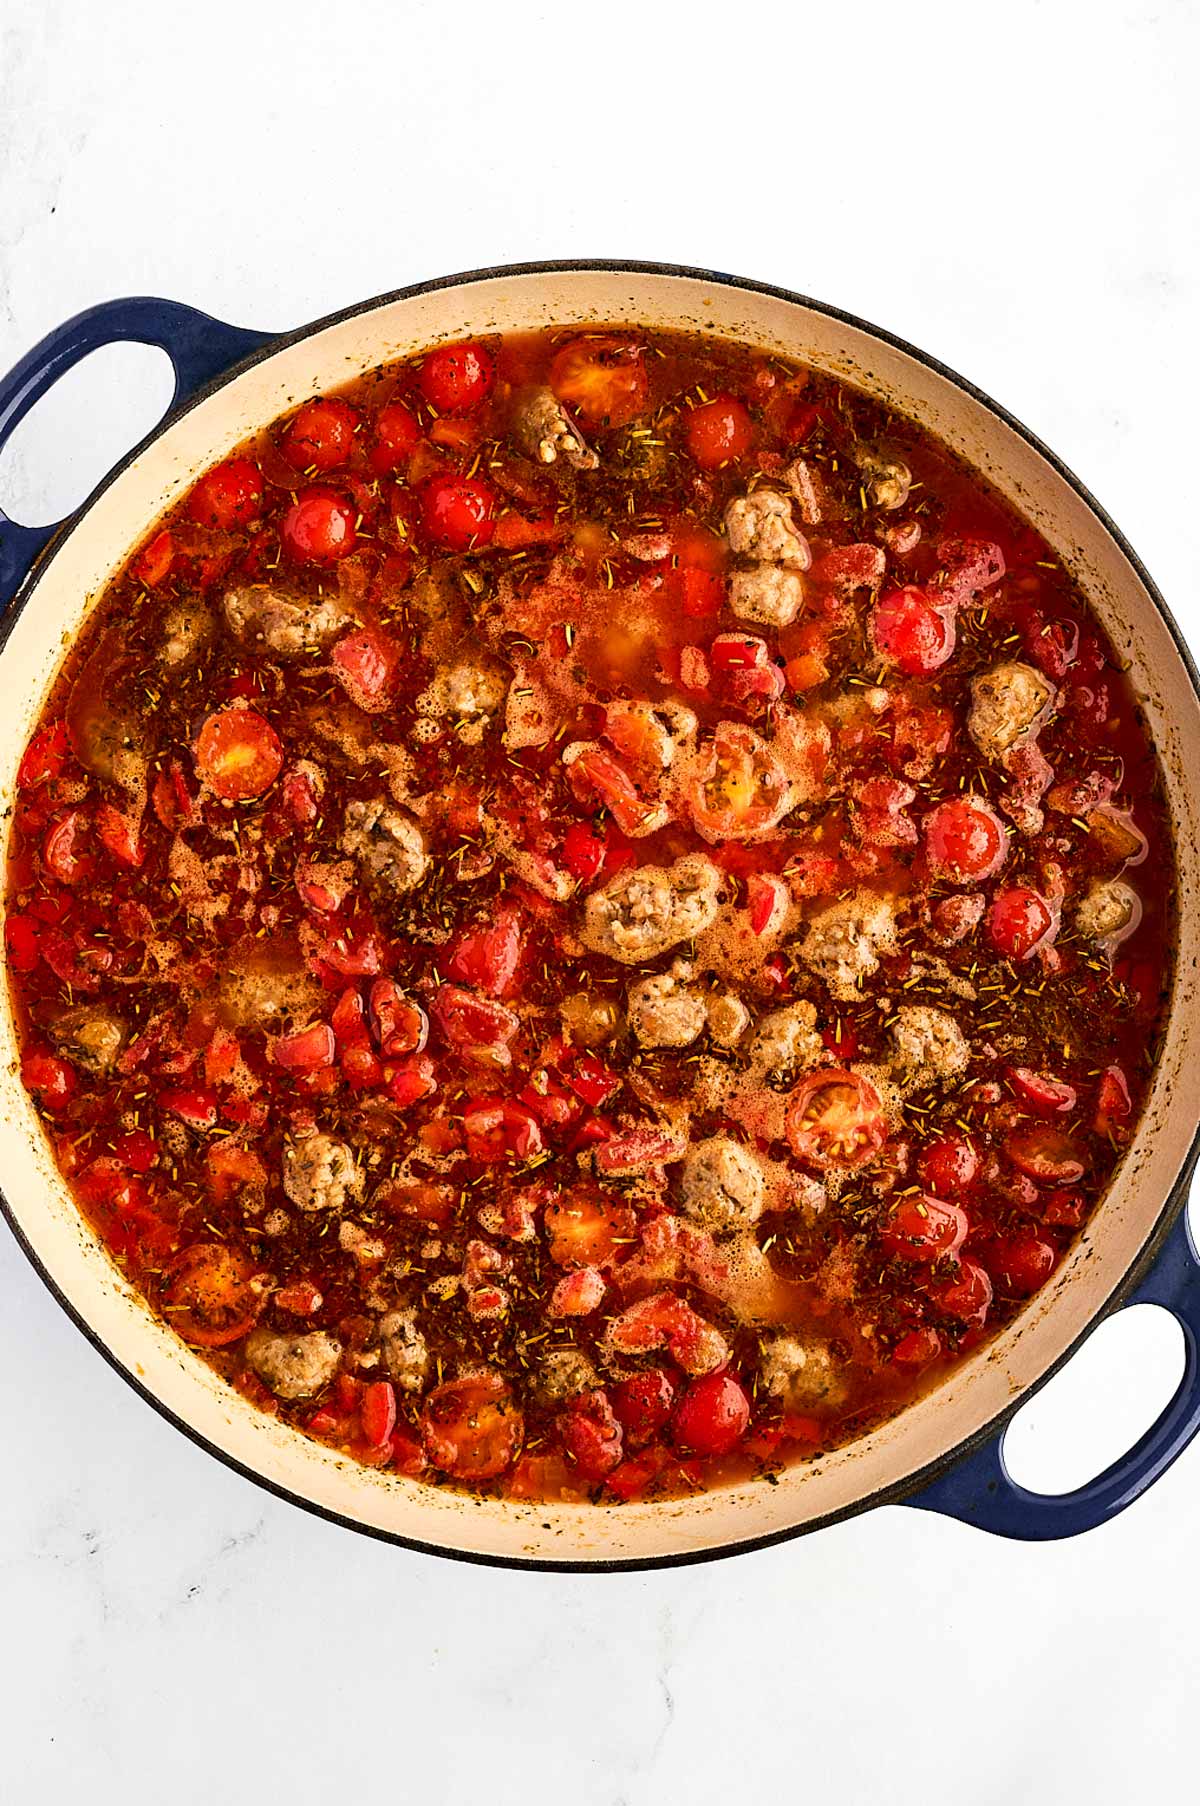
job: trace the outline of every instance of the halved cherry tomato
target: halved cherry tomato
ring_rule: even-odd
[[[353,550],[357,539],[357,509],[335,489],[322,485],[313,485],[299,493],[281,522],[280,533],[283,547],[295,561],[326,565],[340,560]]]
[[[423,1448],[432,1466],[459,1479],[476,1480],[495,1478],[509,1468],[519,1452],[524,1436],[524,1418],[501,1374],[487,1371],[443,1383],[430,1392],[422,1409],[420,1429]]]
[[[598,1108],[610,1099],[622,1085],[622,1078],[594,1054],[584,1054],[574,1062],[566,1074],[566,1081],[575,1094],[590,1108]]]
[[[160,1094],[158,1101],[161,1108],[177,1116],[191,1127],[202,1130],[215,1127],[218,1115],[218,1100],[212,1092],[201,1086],[168,1089]]]
[[[259,1269],[246,1252],[219,1242],[195,1244],[176,1257],[162,1307],[170,1325],[187,1341],[201,1347],[221,1347],[241,1338],[252,1328],[263,1307],[266,1293],[254,1284]]]
[[[471,342],[437,348],[428,354],[420,368],[418,382],[425,399],[440,413],[465,412],[479,406],[491,392],[495,378],[495,363],[489,352],[480,344]]]
[[[685,417],[684,430],[686,447],[694,462],[706,471],[713,471],[743,458],[753,445],[754,431],[750,414],[743,403],[731,395],[723,394],[692,409]]]
[[[934,607],[922,590],[911,586],[885,594],[874,606],[869,623],[870,634],[878,655],[908,675],[928,674],[941,667],[952,655],[955,645],[955,633],[952,614]]]
[[[1021,1172],[1041,1183],[1072,1184],[1083,1176],[1087,1165],[1086,1155],[1078,1142],[1065,1132],[1046,1125],[1011,1131],[1004,1140],[1004,1153]]]
[[[275,782],[283,765],[283,751],[279,738],[269,723],[257,712],[240,704],[233,704],[209,716],[200,731],[196,745],[196,761],[199,772],[218,796],[232,801],[256,799]]]
[[[356,409],[339,397],[316,399],[305,404],[284,429],[280,449],[285,460],[296,470],[326,472],[345,464],[350,457],[361,416]]]
[[[692,816],[698,831],[710,842],[751,839],[769,831],[789,811],[793,792],[785,774],[765,741],[752,729],[740,723],[721,722],[717,727],[707,750],[707,758],[688,795]]]
[[[607,808],[621,833],[636,837],[663,823],[663,811],[644,797],[623,764],[602,748],[589,748],[578,756],[569,768],[569,777],[573,788],[584,802],[598,799]]]
[[[234,457],[208,471],[193,490],[187,504],[189,516],[200,525],[229,531],[253,521],[262,512],[263,484],[259,468],[247,457]]]
[[[811,1074],[793,1090],[787,1109],[785,1127],[788,1140],[797,1158],[819,1168],[830,1162],[852,1167],[864,1164],[886,1143],[887,1121],[879,1093],[864,1075],[831,1067]]]
[[[637,344],[616,338],[595,336],[577,339],[558,349],[549,372],[550,385],[558,399],[576,412],[589,427],[617,429],[629,424],[646,410],[649,398],[649,383],[642,349]]]
[[[617,1199],[602,1196],[581,1187],[547,1201],[542,1214],[549,1242],[549,1256],[555,1264],[566,1268],[606,1266],[634,1232],[634,1218],[629,1208]]]
[[[1000,817],[990,805],[976,797],[962,797],[945,802],[933,810],[923,822],[926,856],[932,876],[957,884],[970,884],[984,882],[994,876],[1003,864],[1008,852],[1008,837]]]
[[[1037,891],[1025,886],[1012,886],[996,893],[987,917],[988,933],[997,950],[1007,958],[1023,961],[1045,943],[1054,926],[1053,914],[1048,903]]]
[[[1076,1108],[1077,1094],[1073,1086],[1026,1067],[1009,1068],[1008,1076],[1016,1093],[1028,1107],[1047,1117],[1068,1114]]]
[[[208,1146],[206,1156],[208,1188],[215,1202],[223,1206],[247,1191],[261,1193],[267,1182],[267,1170],[262,1160],[251,1150],[232,1140],[219,1140]]]
[[[728,1373],[719,1372],[706,1375],[689,1385],[674,1413],[671,1432],[676,1446],[686,1452],[706,1456],[717,1456],[730,1453],[743,1438],[749,1426],[750,1416],[749,1399],[740,1384]]]
[[[495,531],[495,490],[482,479],[445,475],[431,478],[422,489],[420,498],[421,518],[425,535],[434,545],[460,552],[483,547],[490,543]]]
[[[169,576],[174,562],[175,550],[174,538],[169,530],[163,529],[146,544],[134,560],[132,568],[134,577],[149,588],[155,587]]]
[[[903,1197],[895,1207],[882,1232],[881,1240],[893,1255],[912,1261],[929,1262],[956,1254],[966,1239],[969,1223],[965,1211],[928,1193]]]

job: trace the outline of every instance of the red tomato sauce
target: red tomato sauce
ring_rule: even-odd
[[[937,1382],[1046,1284],[1105,1191],[1139,1120],[1172,973],[1174,861],[1159,772],[1137,701],[1084,597],[1038,535],[926,435],[837,381],[733,344],[624,330],[572,330],[440,348],[306,404],[212,469],[136,549],[71,652],[22,762],[7,884],[6,946],[27,1087],[80,1209],[152,1310],[257,1405],[375,1468],[511,1497],[619,1503],[762,1476],[863,1435]]]

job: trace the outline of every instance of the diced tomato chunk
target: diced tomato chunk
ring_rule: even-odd
[[[504,1099],[479,1099],[466,1110],[464,1120],[468,1151],[472,1159],[482,1162],[523,1162],[532,1159],[542,1150],[543,1143],[538,1120],[527,1107]]]
[[[647,1369],[613,1385],[608,1389],[613,1411],[623,1430],[626,1447],[632,1450],[641,1449],[654,1440],[669,1421],[676,1399],[676,1386],[667,1370],[657,1367]]]
[[[391,705],[399,660],[399,649],[389,637],[373,627],[347,634],[333,646],[331,658],[334,671],[352,701],[367,712],[381,712]]]
[[[369,1000],[369,1018],[372,1031],[383,1055],[391,1059],[423,1051],[428,1038],[429,1023],[424,1009],[404,993],[391,979],[379,978],[372,985]]]
[[[273,1055],[275,1062],[286,1070],[304,1073],[332,1066],[336,1057],[336,1042],[333,1029],[329,1024],[322,1022],[280,1037],[274,1044]]]
[[[592,883],[600,873],[605,859],[605,840],[591,830],[590,824],[575,821],[567,831],[562,845],[562,861],[567,870],[582,884]]]
[[[1128,1082],[1120,1067],[1112,1065],[1103,1070],[1098,1088],[1094,1121],[1095,1132],[1120,1144],[1128,1137],[1133,1108]]]
[[[465,930],[453,943],[447,967],[448,976],[459,984],[474,988],[493,998],[502,999],[512,990],[522,952],[522,935],[519,915],[514,909],[500,909],[494,922]]]
[[[218,1117],[218,1101],[210,1091],[199,1087],[169,1089],[163,1092],[158,1099],[161,1108],[177,1116],[191,1127],[202,1130],[214,1127]]]
[[[393,1101],[402,1107],[407,1107],[434,1095],[438,1089],[437,1069],[432,1059],[425,1055],[416,1055],[403,1061],[393,1069],[384,1069],[386,1074],[390,1070],[390,1075],[387,1079],[388,1089]]]
[[[943,1347],[941,1337],[936,1330],[928,1325],[909,1332],[898,1341],[892,1351],[892,1361],[899,1366],[915,1370],[925,1367],[941,1355]]]
[[[556,1426],[569,1466],[590,1482],[599,1482],[620,1464],[623,1450],[623,1432],[607,1396],[601,1389],[579,1394],[557,1418]]]
[[[36,921],[27,916],[10,914],[6,917],[4,927],[6,952],[9,965],[15,972],[28,973],[34,971],[40,962],[39,930]]]
[[[173,566],[175,554],[175,544],[173,536],[169,530],[163,529],[144,546],[133,562],[132,570],[135,578],[149,588],[155,587],[166,579]]]
[[[932,604],[921,589],[909,587],[886,594],[875,604],[870,621],[871,637],[880,656],[908,675],[928,674],[941,667],[954,652],[955,634],[952,616]]]
[[[43,847],[43,858],[53,877],[61,884],[73,886],[86,882],[94,872],[95,860],[87,848],[89,825],[83,811],[77,809],[69,811],[55,822],[48,832]]]
[[[141,834],[138,820],[103,802],[96,811],[96,826],[99,837],[110,855],[120,864],[130,869],[140,869],[146,857],[146,846]]]

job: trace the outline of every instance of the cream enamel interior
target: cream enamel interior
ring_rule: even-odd
[[[752,1484],[686,1501],[613,1509],[480,1502],[366,1470],[310,1442],[246,1405],[144,1310],[85,1228],[51,1160],[38,1120],[16,1077],[14,1032],[6,993],[0,1013],[0,1185],[32,1253],[85,1325],[147,1392],[214,1448],[278,1488],[362,1526],[436,1548],[499,1558],[585,1563],[671,1558],[785,1533],[898,1487],[985,1425],[1048,1370],[1101,1313],[1155,1229],[1196,1127],[1198,864],[1197,802],[1187,775],[1200,769],[1200,708],[1185,662],[1137,571],[1086,503],[1038,452],[982,403],[905,351],[801,302],[690,274],[594,268],[492,274],[375,305],[300,337],[218,389],[152,441],[92,503],[46,561],[3,652],[7,707],[0,728],[0,791],[7,806],[23,744],[64,651],[111,573],[169,503],[246,435],[303,399],[439,339],[576,322],[623,322],[706,331],[750,341],[837,373],[919,419],[968,459],[1029,516],[1082,580],[1142,693],[1167,779],[1181,865],[1182,940],[1170,1028],[1143,1126],[1100,1213],[1052,1283],[1019,1320],[925,1400],[867,1438],[816,1463],[792,1469],[775,1486]]]

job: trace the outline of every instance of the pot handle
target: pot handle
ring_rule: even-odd
[[[128,297],[98,304],[74,316],[43,338],[0,381],[0,450],[24,416],[61,376],[94,350],[116,342],[130,341],[155,346],[168,354],[174,370],[175,386],[168,413],[200,388],[276,336],[228,325],[182,303],[154,297]],[[0,509],[0,612],[10,604],[40,553],[66,521],[31,528],[12,521]]]
[[[1117,1516],[1149,1489],[1193,1440],[1200,1426],[1200,1255],[1190,1232],[1185,1207],[1180,1213],[1148,1275],[1123,1304],[1152,1303],[1172,1311],[1184,1332],[1185,1368],[1178,1389],[1157,1420],[1125,1454],[1089,1483],[1069,1493],[1053,1496],[1034,1493],[1017,1484],[1008,1473],[1003,1457],[1005,1430],[902,1503],[948,1516],[996,1534],[1024,1541],[1057,1540],[1077,1535]],[[1181,1186],[1185,1201],[1188,1172]]]

